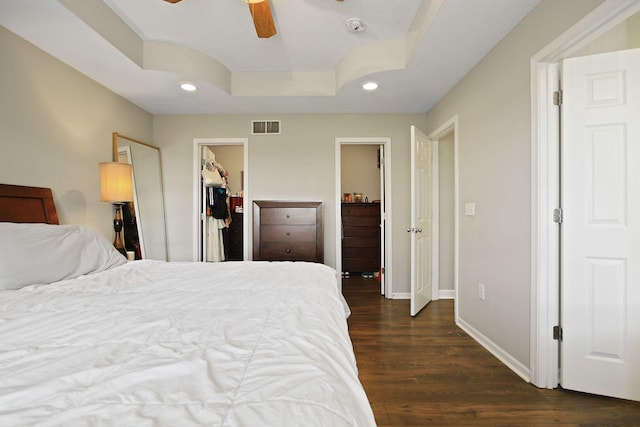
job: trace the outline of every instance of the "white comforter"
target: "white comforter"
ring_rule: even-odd
[[[235,262],[215,264],[136,261],[104,272],[47,285],[28,286],[20,290],[0,292],[0,426],[174,426],[375,426],[372,411],[360,382],[345,319],[344,301],[336,287],[336,271],[321,264],[299,263]]]

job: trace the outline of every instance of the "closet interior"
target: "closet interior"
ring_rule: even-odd
[[[202,223],[200,240],[201,244],[200,261],[212,262],[233,261],[243,261],[243,226],[244,214],[243,191],[243,146],[202,146],[201,161],[201,210],[200,215]]]
[[[381,166],[381,158],[383,146],[375,144],[344,144],[341,148],[341,181],[342,199],[341,210],[342,232],[342,274],[344,278],[355,276],[360,276],[366,278],[378,278],[384,264],[383,219],[384,179],[384,172]]]

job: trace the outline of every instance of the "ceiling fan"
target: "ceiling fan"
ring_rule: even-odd
[[[269,0],[242,0],[249,5],[248,6],[253,20],[257,35],[260,38],[268,38],[273,36],[277,33],[269,5]],[[182,0],[164,0],[170,3],[177,3]]]

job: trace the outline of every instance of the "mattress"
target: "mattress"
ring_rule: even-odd
[[[376,424],[369,403],[358,378],[356,363],[346,323],[347,306],[337,287],[335,270],[321,264],[294,262],[171,263],[147,260],[131,262],[105,271],[45,285],[36,285],[0,292],[0,426],[298,426],[370,426]]]

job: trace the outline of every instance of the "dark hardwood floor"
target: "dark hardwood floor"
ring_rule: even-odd
[[[343,280],[343,291],[352,311],[349,327],[358,365],[360,378],[369,398],[379,426],[432,426],[436,425],[477,426],[640,426],[640,403],[597,396],[562,390],[539,389],[525,382],[454,324],[454,308],[452,299],[432,302],[415,319],[409,316],[409,300],[387,300],[379,295],[379,284],[373,279],[350,278]]]

